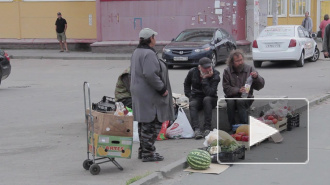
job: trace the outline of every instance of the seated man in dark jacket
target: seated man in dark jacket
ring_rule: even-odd
[[[252,66],[250,66],[244,63],[244,56],[242,50],[233,50],[230,54],[227,60],[228,67],[224,70],[223,77],[223,90],[225,94],[225,98],[241,98],[242,93],[246,92],[245,85],[247,79],[251,74],[253,81],[248,94],[247,98],[253,98],[253,90],[259,90],[263,88],[265,83],[264,78],[259,75]],[[227,111],[229,123],[234,126],[235,122],[235,112],[237,108],[239,114],[240,124],[248,124],[248,118],[247,111],[253,102],[253,100],[226,100],[227,104]]]
[[[191,123],[192,127],[195,132],[195,138],[198,139],[204,138],[203,137],[202,131],[204,131],[204,136],[208,135],[210,131],[211,127],[212,114],[212,110],[217,104],[217,88],[220,81],[220,73],[212,67],[212,61],[208,58],[205,57],[199,60],[199,66],[193,68],[189,71],[187,76],[184,82],[184,88],[185,96],[189,98],[189,104]],[[204,129],[199,123],[198,111],[204,108]]]

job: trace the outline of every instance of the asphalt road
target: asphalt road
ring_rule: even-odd
[[[92,102],[98,102],[103,95],[113,96],[116,81],[120,73],[129,65],[129,61],[113,61],[99,60],[95,61],[61,60],[12,60],[12,72],[8,79],[4,80],[0,87],[0,117],[0,133],[1,137],[0,152],[0,184],[118,184],[125,184],[126,180],[138,175],[142,175],[149,171],[154,171],[186,155],[187,151],[201,146],[202,141],[188,140],[169,141],[157,143],[161,152],[167,153],[166,162],[142,164],[135,158],[130,160],[122,159],[118,161],[125,169],[124,173],[112,167],[101,166],[102,170],[100,175],[93,176],[82,168],[82,163],[86,158],[86,128],[84,124],[83,82],[88,81],[91,86]],[[328,81],[330,74],[330,68],[326,60],[320,60],[315,63],[306,63],[303,68],[298,68],[293,64],[263,64],[263,68],[257,70],[266,80],[266,87],[259,92],[255,92],[256,97],[270,97],[287,96],[293,98],[305,98],[312,99],[328,92],[330,88]],[[170,77],[173,93],[183,93],[183,82],[188,70],[187,68],[176,68],[170,71]],[[311,155],[312,159],[326,159],[323,153],[328,150],[322,149],[322,142],[327,140],[326,130],[319,124],[315,124],[313,138],[324,139],[319,143],[315,140],[314,144],[320,148],[312,149],[320,152]],[[273,175],[273,171],[270,167],[252,168],[245,166],[241,171],[249,170],[253,174],[258,174],[261,170]],[[221,73],[226,66],[224,64],[216,67]],[[219,97],[224,97],[220,84],[218,90]],[[310,163],[312,169],[317,170],[318,166]],[[326,115],[322,108],[314,114],[319,115],[319,111]],[[283,167],[279,165],[273,170],[278,170]],[[265,179],[266,185],[273,181]],[[315,123],[319,123],[323,120],[316,119]],[[327,168],[323,162],[320,167]],[[241,170],[237,165],[232,168]],[[136,152],[136,144],[132,150]],[[227,178],[235,178],[231,174]],[[251,64],[251,60],[246,62]],[[287,178],[292,177],[288,174]]]

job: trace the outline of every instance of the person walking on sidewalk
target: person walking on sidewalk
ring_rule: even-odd
[[[310,35],[312,32],[313,24],[312,20],[309,15],[309,13],[307,10],[305,13],[305,18],[302,23],[302,25],[309,33]]]
[[[239,50],[233,50],[228,57],[227,62],[228,68],[224,69],[223,78],[223,90],[226,98],[241,98],[242,93],[245,92],[245,83],[248,78],[251,74],[253,81],[247,98],[253,98],[253,90],[259,90],[263,88],[265,83],[264,78],[259,75],[252,66],[245,64],[243,51]],[[248,108],[253,104],[253,100],[239,100],[227,99],[227,113],[229,122],[232,127],[235,123],[235,113],[237,108],[239,116],[240,122],[242,124],[248,124],[248,117],[247,112]]]
[[[59,51],[62,52],[64,51],[63,47],[63,43],[65,47],[65,51],[68,52],[68,49],[66,39],[67,22],[64,18],[62,18],[61,12],[58,12],[57,15],[58,17],[55,23],[55,29],[57,34],[57,38],[59,42],[61,50]]]
[[[322,36],[322,40],[324,36],[325,28],[329,23],[330,25],[329,15],[327,14],[324,15],[324,20],[321,22],[319,27],[321,31],[322,35],[321,38]]]
[[[213,68],[211,59],[204,57],[199,60],[199,66],[193,68],[189,71],[187,76],[184,82],[184,88],[185,96],[189,98],[189,106],[191,122],[192,127],[195,133],[195,139],[200,139],[209,134],[211,128],[212,114],[212,110],[217,104],[217,91],[218,85],[220,81],[220,72]],[[204,128],[199,124],[199,120],[198,111],[204,108]],[[201,133],[204,132],[204,134]]]
[[[324,52],[324,56],[325,58],[329,58],[330,46],[330,24],[328,24],[325,28],[323,39],[323,48],[322,52]]]
[[[162,122],[169,120],[174,120],[173,102],[171,88],[166,64],[158,59],[156,52],[154,48],[156,41],[155,35],[158,33],[149,28],[143,28],[139,34],[139,44],[133,53],[131,59],[131,87],[130,87],[132,98],[134,120],[139,122],[138,125],[140,144],[139,153],[139,158],[142,158],[142,162],[157,161],[161,161],[165,158],[157,153],[154,144],[158,134],[161,128]]]

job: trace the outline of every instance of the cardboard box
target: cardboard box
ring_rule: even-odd
[[[93,146],[91,137],[91,133],[90,131],[88,139],[89,138],[88,143],[89,141],[89,152],[93,153],[93,148],[95,153],[98,157],[120,158],[126,158],[130,159],[131,157],[132,152],[133,138],[131,137],[124,137],[116,136],[102,135],[94,134],[94,149]]]
[[[129,137],[133,137],[133,116],[116,116],[115,117],[114,112],[101,113],[103,112],[92,111],[92,115],[94,120],[94,133],[101,135],[122,136]],[[92,129],[92,125],[90,123],[89,127],[89,131],[93,130]]]

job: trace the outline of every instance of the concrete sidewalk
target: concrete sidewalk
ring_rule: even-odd
[[[130,60],[132,53],[122,54],[116,54],[100,53],[96,53],[84,51],[71,51],[67,53],[68,52],[61,52],[58,50],[49,50],[35,49],[13,50],[9,49],[5,51],[10,55],[11,60],[12,59],[48,59],[69,60]],[[246,56],[247,60],[252,60],[252,56],[249,52]],[[161,57],[161,54],[159,54],[159,57]]]

